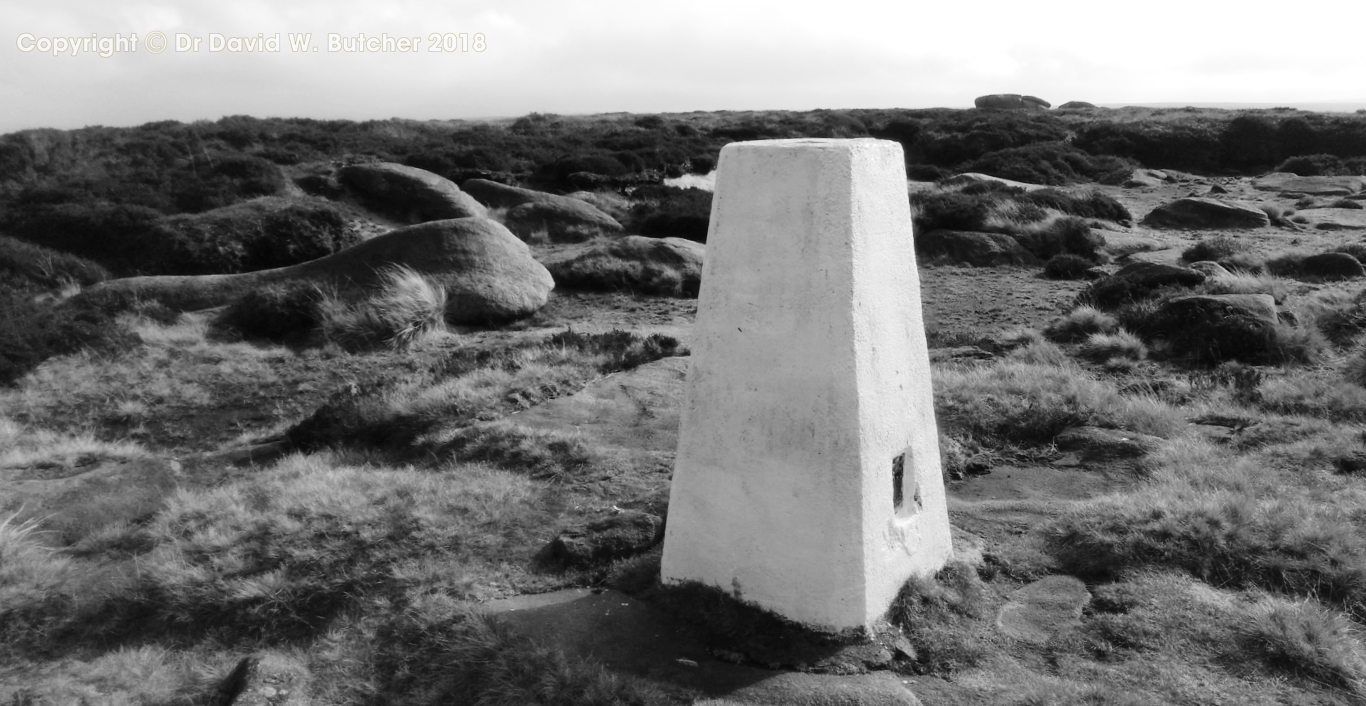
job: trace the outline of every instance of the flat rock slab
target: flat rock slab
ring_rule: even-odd
[[[1301,176],[1290,173],[1276,172],[1254,180],[1252,185],[1256,190],[1309,194],[1326,196],[1335,195],[1349,195],[1361,192],[1366,185],[1366,178],[1358,176]]]
[[[643,365],[634,369],[606,376],[573,395],[554,399],[506,418],[525,428],[552,431],[575,431],[606,445],[623,448],[635,455],[648,456],[662,454],[672,456],[676,448],[681,402],[689,361],[688,357],[669,357]]]
[[[1038,645],[1045,644],[1055,634],[1065,628],[1079,625],[1082,612],[1091,599],[1084,583],[1072,576],[1049,576],[1019,589],[1011,595],[1008,603],[1000,609],[997,620],[997,628],[1008,637]]]
[[[610,671],[632,674],[648,680],[696,691],[714,701],[701,702],[718,705],[867,706],[912,706],[920,703],[895,673],[883,672],[844,676],[766,670],[714,660],[687,627],[649,605],[611,589],[597,594],[588,589],[572,589],[550,593],[518,597],[485,603],[482,610],[494,620],[544,643],[563,649],[566,653],[593,659]]]

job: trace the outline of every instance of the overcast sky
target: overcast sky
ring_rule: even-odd
[[[136,124],[165,119],[188,121],[234,115],[364,119],[397,117],[427,119],[523,115],[529,112],[578,113],[713,110],[971,106],[974,96],[1001,92],[1034,94],[1055,104],[1078,99],[1100,104],[1247,102],[1291,105],[1327,101],[1366,103],[1366,55],[1360,51],[1360,27],[1365,11],[1351,3],[1304,1],[1260,11],[1245,4],[1158,0],[1133,3],[997,0],[754,2],[738,0],[446,0],[368,0],[119,2],[108,0],[0,1],[0,132],[33,127]],[[136,53],[53,55],[40,49],[60,38],[119,35],[140,37]],[[355,35],[421,38],[418,52],[352,53],[329,51],[327,34]],[[211,36],[244,37],[280,34],[278,53],[211,51]],[[433,35],[466,33],[469,51],[430,52]],[[161,54],[149,53],[143,40],[154,30],[166,35],[168,46]],[[316,51],[292,51],[290,34],[309,33]],[[198,50],[176,51],[176,34],[200,39]],[[486,50],[474,52],[473,34],[483,33]]]

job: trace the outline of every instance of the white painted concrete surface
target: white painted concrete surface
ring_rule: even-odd
[[[801,139],[732,143],[721,151],[663,552],[662,577],[667,582],[697,581],[722,588],[743,599],[810,625],[833,628],[866,627],[881,619],[907,577],[935,573],[952,554],[901,147],[889,141]],[[893,507],[893,459],[905,453],[902,507]]]

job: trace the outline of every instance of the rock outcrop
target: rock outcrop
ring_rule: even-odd
[[[339,170],[337,174],[338,181],[373,209],[407,223],[418,223],[436,220],[487,216],[487,211],[481,204],[450,181],[434,173],[418,168],[392,163],[351,164]]]
[[[1286,172],[1275,172],[1252,181],[1253,188],[1264,191],[1283,192],[1324,196],[1344,196],[1356,194],[1366,189],[1366,177],[1358,176],[1301,176]]]
[[[1274,297],[1266,294],[1232,294],[1228,295],[1192,295],[1174,298],[1165,302],[1147,319],[1147,335],[1165,338],[1175,353],[1208,362],[1238,360],[1249,363],[1272,362],[1280,353],[1276,349],[1275,329],[1279,322]]]
[[[553,194],[500,183],[483,179],[471,179],[461,183],[461,188],[467,193],[486,206],[493,208],[509,208],[536,201],[552,201],[558,198],[564,198]]]
[[[441,283],[447,291],[447,320],[453,323],[477,323],[518,318],[535,312],[546,303],[554,282],[549,272],[533,258],[528,247],[503,226],[487,218],[463,218],[430,222],[398,229],[328,256],[294,266],[233,275],[139,277],[111,280],[86,290],[85,295],[128,294],[161,301],[178,310],[205,309],[225,304],[250,289],[275,282],[308,281],[333,286],[343,293],[368,290],[377,286],[386,267],[405,265]]]
[[[565,566],[584,567],[632,556],[649,549],[662,539],[663,521],[657,515],[636,511],[624,511],[583,524],[568,528],[560,532],[547,546],[549,557]]]
[[[992,94],[978,97],[974,101],[975,107],[979,109],[998,110],[1047,110],[1052,104],[1034,96],[1015,94]]]
[[[1366,276],[1366,271],[1358,260],[1350,254],[1339,252],[1330,252],[1308,256],[1301,261],[1299,268],[1303,275],[1313,277],[1330,280],[1352,279]]]
[[[542,262],[554,277],[557,287],[564,289],[599,291],[629,291],[637,293],[696,297],[699,291],[705,248],[703,244],[679,238],[653,238],[631,235],[588,243],[581,247],[568,249],[543,257]]]
[[[1098,106],[1089,102],[1083,101],[1068,101],[1058,106],[1057,110],[1089,110],[1096,109]]]
[[[1259,208],[1240,203],[1204,197],[1187,197],[1157,207],[1143,219],[1142,224],[1152,228],[1175,229],[1216,229],[1265,227],[1270,225],[1270,217]]]
[[[583,201],[566,197],[558,197],[554,200],[532,201],[510,208],[504,217],[505,225],[518,237],[527,242],[575,243],[582,242],[598,237],[622,234],[624,230],[620,223],[599,209]]]
[[[1172,286],[1189,287],[1203,283],[1207,276],[1198,270],[1154,262],[1140,261],[1128,264],[1112,275],[1099,279],[1084,293],[1084,297],[1101,307],[1110,307],[1147,297],[1159,288]]]

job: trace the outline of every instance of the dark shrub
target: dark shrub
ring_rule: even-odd
[[[141,247],[140,238],[155,227],[162,214],[147,207],[101,203],[65,204],[37,204],[32,206],[11,208],[3,217],[3,228],[11,235],[36,244],[88,258],[123,273],[131,273],[150,253]]]
[[[0,280],[17,289],[28,290],[56,288],[69,281],[84,286],[109,279],[109,272],[101,266],[89,260],[6,236],[0,235]]]
[[[234,273],[286,266],[328,255],[358,242],[358,237],[346,228],[346,220],[335,207],[323,201],[289,202],[268,199],[244,203],[202,214],[188,214],[169,217],[142,235],[142,248],[149,253],[140,264],[143,271],[150,274],[192,275]]]
[[[707,174],[716,169],[716,158],[710,155],[699,155],[692,157],[689,161],[690,167],[689,172],[697,174]]]
[[[1072,280],[1085,278],[1088,270],[1096,263],[1083,257],[1072,254],[1060,254],[1052,257],[1045,263],[1044,275],[1052,279],[1059,279]]]
[[[1315,155],[1304,155],[1288,158],[1276,167],[1275,171],[1292,173],[1303,176],[1339,175],[1344,174],[1343,161],[1336,156],[1327,154],[1317,154]]]
[[[637,189],[633,195],[640,201],[631,208],[624,225],[628,231],[651,237],[678,237],[699,242],[706,242],[711,210],[712,193],[699,189],[680,189],[662,186],[648,186]]]
[[[908,163],[906,167],[908,178],[917,181],[936,181],[952,175],[952,172],[938,166],[928,164],[916,163]]]
[[[0,283],[0,384],[10,384],[50,357],[73,353],[85,348],[106,352],[130,349],[140,343],[138,336],[115,321],[114,315],[95,305],[85,302],[75,302],[57,305],[36,302],[27,294]]]
[[[232,332],[246,339],[264,339],[276,342],[295,340],[305,336],[319,325],[321,317],[319,307],[323,292],[310,282],[269,285],[250,291],[229,304],[215,319],[214,326],[219,330]]]
[[[1187,262],[1220,261],[1238,253],[1246,251],[1250,248],[1250,244],[1236,239],[1228,235],[1218,235],[1203,239],[1193,246],[1182,252],[1182,259]]]
[[[1275,125],[1271,120],[1257,116],[1241,115],[1229,121],[1220,136],[1222,160],[1226,165],[1241,169],[1246,169],[1273,164],[1279,151]]]
[[[1055,185],[1083,182],[1116,183],[1128,177],[1136,166],[1133,162],[1111,156],[1096,157],[1071,145],[1059,143],[1041,143],[1000,150],[986,154],[964,166],[961,171],[977,172],[1028,183]]]
[[[924,233],[938,229],[980,231],[984,229],[986,219],[996,201],[990,196],[976,196],[958,191],[920,191],[912,194],[910,200],[914,217],[914,233]]]

